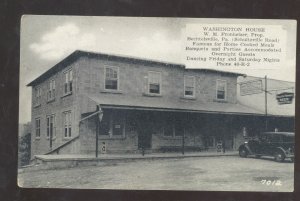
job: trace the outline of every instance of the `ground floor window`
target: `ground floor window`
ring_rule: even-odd
[[[56,137],[56,126],[55,115],[51,115],[47,116],[47,131],[46,135],[48,135],[45,137],[49,138],[53,138],[52,139]]]
[[[183,136],[184,132],[185,132],[184,127],[181,123],[182,122],[180,122],[173,120],[167,120],[164,125],[163,131],[163,135],[167,137],[176,137]]]
[[[123,136],[124,134],[125,125],[124,116],[116,113],[117,114],[105,112],[104,113],[101,123],[100,121],[100,128],[99,135],[112,137],[115,136]]]
[[[64,121],[64,137],[67,138],[73,137],[72,136],[72,118],[71,113],[72,115],[71,111],[66,111],[68,112],[64,112],[63,115],[64,119],[63,117]]]
[[[206,147],[215,147],[215,137],[214,136],[210,136],[206,138]]]
[[[38,119],[35,119],[35,132],[36,138],[40,138],[40,118],[36,118]]]

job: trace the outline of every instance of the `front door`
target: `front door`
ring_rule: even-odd
[[[138,148],[141,149],[150,149],[151,147],[153,129],[150,122],[149,124],[148,122],[145,118],[144,120],[140,120],[140,122],[138,126],[137,133],[138,131]]]

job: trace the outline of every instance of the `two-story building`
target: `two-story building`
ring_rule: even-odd
[[[96,138],[100,147],[105,144],[106,153],[138,152],[142,149],[153,151],[165,151],[184,146],[186,150],[205,150],[214,149],[219,141],[227,149],[237,149],[243,140],[243,127],[251,128],[253,132],[264,129],[264,113],[238,103],[237,98],[237,77],[244,76],[241,74],[207,69],[186,69],[184,65],[131,57],[81,51],[76,51],[27,85],[32,88],[32,121],[33,125],[32,146],[32,156],[38,154],[95,154]]]

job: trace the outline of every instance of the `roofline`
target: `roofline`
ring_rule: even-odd
[[[45,72],[29,83],[28,82],[27,86],[33,86],[39,83],[47,78],[48,76],[60,71],[60,70],[64,69],[68,65],[74,62],[79,58],[83,56],[101,58],[105,57],[106,58],[111,58],[123,60],[128,61],[142,62],[143,63],[157,64],[165,66],[171,66],[181,68],[187,71],[198,71],[209,72],[213,72],[231,75],[236,76],[246,76],[243,74],[237,73],[218,70],[210,69],[202,68],[204,69],[186,69],[185,65],[184,64],[161,61],[143,58],[121,55],[96,52],[85,51],[79,50],[75,50],[75,51],[66,57],[51,68]]]

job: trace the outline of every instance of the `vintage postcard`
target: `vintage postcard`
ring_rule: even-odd
[[[292,20],[170,18],[54,16],[24,15],[21,22],[19,140],[19,155],[18,186],[26,188],[122,189],[140,190],[243,191],[294,192],[295,101],[296,41],[297,22]]]

